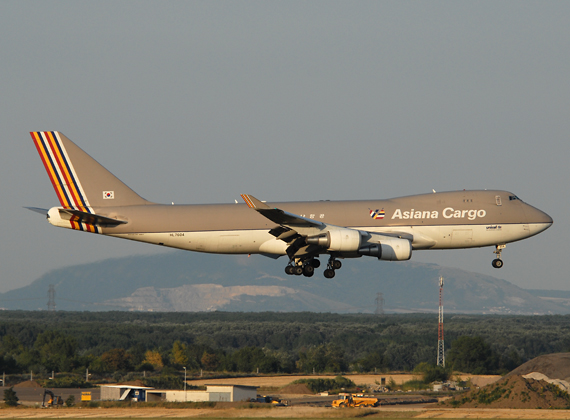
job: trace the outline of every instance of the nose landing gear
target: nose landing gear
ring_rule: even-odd
[[[502,250],[506,248],[506,244],[502,244],[500,245],[496,245],[496,250],[492,252],[498,257],[492,261],[492,266],[495,268],[502,268],[504,264],[501,258],[501,256]]]

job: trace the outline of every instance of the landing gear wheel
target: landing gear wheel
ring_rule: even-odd
[[[495,258],[492,262],[492,266],[495,268],[502,268],[504,264],[501,258],[502,251],[506,248],[506,244],[499,244],[495,246],[497,248],[493,252],[496,256],[496,260]]]
[[[316,269],[320,267],[321,263],[320,264],[320,260],[316,259],[312,259],[311,261],[310,259],[310,264],[312,267]]]
[[[342,267],[342,262],[338,260],[333,260],[331,263],[331,265],[334,270],[339,269]]]
[[[495,268],[502,268],[504,264],[502,260],[500,259],[494,259],[492,262],[492,266]]]
[[[303,267],[301,266],[296,266],[294,267],[293,268],[293,273],[298,276],[303,274]]]
[[[303,274],[307,277],[311,277],[314,273],[315,268],[310,264],[306,264],[303,268]]]
[[[294,267],[289,265],[287,267],[286,265],[285,272],[286,274],[291,275],[293,274],[293,271]]]
[[[329,268],[324,271],[324,274],[325,278],[331,279],[334,278],[335,274],[335,272],[334,270]]]

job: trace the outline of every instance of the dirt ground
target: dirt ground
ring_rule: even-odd
[[[29,381],[25,381],[18,384],[13,387],[18,388],[32,388],[36,389],[41,388],[41,386],[38,382],[30,380]]]
[[[217,384],[229,384],[268,387],[283,387],[298,379],[334,378],[334,375],[312,375],[310,376],[277,376],[234,378],[218,379],[207,379],[189,380],[188,384],[194,385]],[[364,375],[356,375],[348,374],[343,376],[351,380],[358,385],[373,385],[381,383],[383,377],[387,384],[392,378],[398,385],[408,381],[419,378],[419,375],[403,374],[386,374]],[[481,387],[495,382],[502,378],[498,375],[469,375],[461,374],[456,376],[462,380],[470,380],[475,385]]]
[[[414,407],[385,407],[369,409],[339,409],[315,407],[278,407],[270,409],[188,409],[138,408],[128,409],[122,408],[80,409],[76,408],[48,409],[0,409],[0,419],[25,418],[35,419],[46,418],[81,419],[87,418],[94,419],[121,418],[159,418],[163,419],[178,418],[262,418],[288,419],[353,418],[362,417],[411,419],[416,418],[475,419],[570,419],[570,410],[526,410],[504,409],[479,409],[475,408],[465,409]]]
[[[291,384],[279,389],[279,394],[292,395],[308,395],[312,394],[312,392],[308,387],[306,384]]]
[[[335,409],[328,407],[319,407],[303,406],[264,408],[210,408],[188,409],[150,407],[120,408],[65,408],[53,409],[27,408],[0,408],[0,419],[21,418],[55,418],[80,419],[134,418],[161,419],[190,417],[207,418],[265,418],[288,419],[353,418],[359,417],[394,418],[402,419],[411,418],[456,418],[553,419],[570,419],[570,410],[527,410],[446,408],[434,404],[422,406],[392,406],[363,409]],[[271,388],[281,388],[298,379],[305,378],[331,378],[335,376],[289,376],[207,379],[189,381],[188,384],[197,385],[222,383],[241,385],[252,385]],[[404,374],[380,375],[343,375],[359,385],[381,383],[382,377],[388,383],[392,378],[399,384],[415,378],[414,375]],[[470,379],[479,386],[496,382],[501,376],[489,375],[485,376],[459,375],[462,380]],[[291,395],[290,398],[297,398],[301,395]]]

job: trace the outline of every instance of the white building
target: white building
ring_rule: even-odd
[[[146,390],[146,401],[157,401],[180,402],[204,402],[208,401],[215,402],[220,402],[249,401],[257,397],[257,387],[251,386],[237,385],[212,384],[207,386],[206,391],[189,390],[185,392],[184,390],[155,390],[157,389]]]
[[[146,401],[145,393],[154,388],[138,386],[130,385],[101,385],[101,397],[100,397],[102,401],[109,400],[125,400],[142,401]]]

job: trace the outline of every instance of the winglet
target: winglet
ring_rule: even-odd
[[[257,199],[251,195],[245,194],[241,194],[241,197],[249,208],[256,209],[268,209],[271,207]]]
[[[246,194],[241,194],[242,199],[244,200],[248,207],[255,210],[268,219],[280,225],[288,227],[291,226],[319,227],[323,226],[323,223],[312,219],[307,218],[272,207],[250,195]]]

